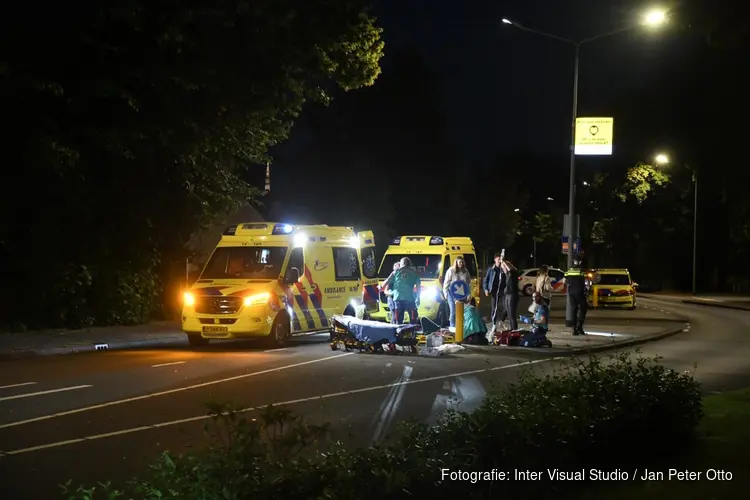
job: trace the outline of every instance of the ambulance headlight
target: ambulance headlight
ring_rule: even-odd
[[[297,247],[303,247],[308,240],[306,234],[302,233],[299,233],[294,236],[294,246]]]
[[[421,300],[438,300],[439,296],[439,289],[435,286],[428,286],[422,288],[420,296]]]
[[[194,306],[195,302],[195,298],[194,295],[188,292],[184,292],[183,300],[184,306],[190,307]]]
[[[265,293],[253,294],[255,295],[246,296],[243,301],[243,305],[246,307],[260,305],[267,303],[270,297],[270,293],[264,292]]]

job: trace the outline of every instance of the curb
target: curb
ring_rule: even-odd
[[[719,302],[718,303],[696,300],[686,299],[688,300],[681,300],[681,302],[685,304],[705,306],[706,307],[713,307],[720,308],[737,310],[750,311],[750,307],[737,306]]]
[[[121,342],[81,345],[65,347],[58,347],[38,349],[26,349],[14,351],[0,352],[0,361],[46,356],[77,354],[92,352],[103,351],[121,350],[139,347],[161,346],[175,344],[188,344],[183,334],[181,338],[173,337],[165,337]]]
[[[529,357],[535,356],[552,357],[569,357],[584,354],[591,354],[611,350],[630,347],[647,343],[658,341],[685,331],[688,327],[684,325],[681,327],[668,330],[658,333],[614,343],[601,344],[595,346],[572,349],[563,351],[546,348],[538,348],[510,347],[498,348],[494,346],[468,345],[462,345],[468,351],[480,352],[493,354],[522,353],[528,353]]]
[[[688,304],[691,305],[698,305],[702,306],[738,310],[750,311],[750,307],[727,304],[726,303],[710,301],[698,299],[690,299],[672,298],[649,294],[641,294],[640,297],[651,300],[659,300],[667,302]]]

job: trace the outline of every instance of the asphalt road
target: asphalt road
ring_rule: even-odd
[[[96,353],[0,362],[0,448],[5,455],[0,458],[0,499],[58,499],[57,485],[69,479],[89,484],[108,479],[121,481],[141,472],[165,449],[178,452],[199,448],[207,443],[203,428],[207,422],[203,402],[234,402],[244,408],[259,408],[271,403],[288,405],[314,422],[331,421],[335,437],[362,446],[385,437],[399,421],[410,417],[435,421],[449,408],[470,410],[480,403],[485,394],[517,379],[519,365],[532,359],[514,352],[492,355],[477,354],[435,358],[336,353],[329,350],[325,335],[303,338],[285,349],[263,351],[254,343],[225,343],[198,350],[171,348]],[[692,369],[697,362],[696,375],[708,392],[750,385],[750,340],[747,336],[750,318],[746,312],[641,299],[638,311],[605,311],[598,315],[625,322],[636,317],[658,320],[668,316],[685,316],[692,322],[689,331],[656,343],[640,346],[645,355],[662,355],[666,364],[679,370]],[[540,371],[552,363],[543,360],[536,365]]]

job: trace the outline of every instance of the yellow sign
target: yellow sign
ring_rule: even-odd
[[[576,118],[576,125],[574,151],[576,155],[612,155],[613,147],[613,125],[614,119],[610,117],[592,117],[587,118]]]

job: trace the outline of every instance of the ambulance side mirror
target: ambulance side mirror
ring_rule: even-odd
[[[291,267],[287,273],[286,282],[289,284],[297,283],[299,281],[300,277],[300,272],[298,268],[297,268]]]

